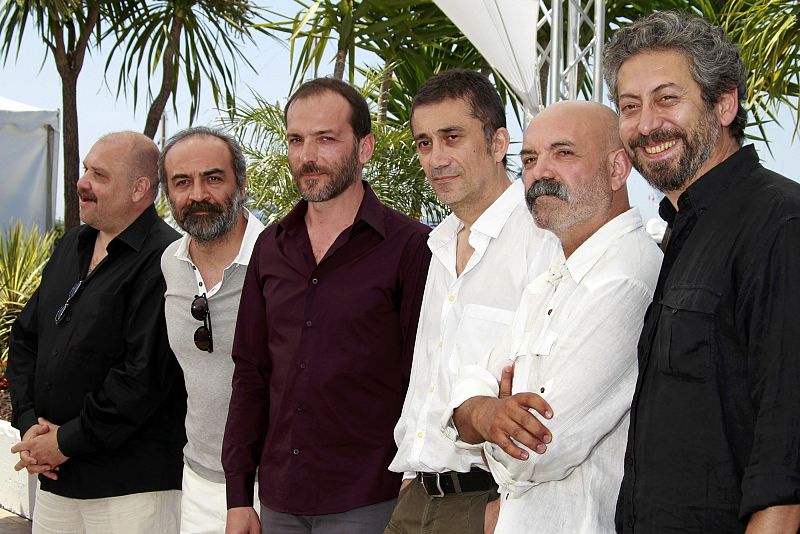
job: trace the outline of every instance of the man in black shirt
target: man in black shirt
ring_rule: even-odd
[[[11,332],[8,371],[13,410],[12,423],[20,432],[23,440],[11,449],[21,454],[17,468],[41,474],[34,515],[34,532],[109,532],[108,524],[114,522],[114,532],[177,532],[184,432],[185,396],[180,370],[169,347],[164,316],[164,282],[160,268],[161,253],[179,235],[158,217],[153,204],[157,191],[157,149],[151,139],[131,131],[106,135],[95,144],[84,161],[85,171],[77,183],[83,225],[65,234],[43,272],[41,285],[20,315]]]
[[[620,135],[638,171],[666,196],[659,208],[671,231],[654,298],[647,312],[639,345],[639,375],[633,400],[624,475],[615,518],[618,532],[797,532],[800,522],[800,333],[800,185],[761,167],[753,146],[742,147],[746,118],[746,76],[738,51],[722,31],[697,17],[662,11],[619,31],[606,50],[606,79],[620,114]]]

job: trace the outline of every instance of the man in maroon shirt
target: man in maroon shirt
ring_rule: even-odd
[[[235,365],[232,394],[222,453],[227,485],[228,533],[259,533],[259,520],[252,503],[254,478],[258,469],[262,532],[382,532],[392,513],[401,478],[386,469],[395,452],[393,429],[401,410],[408,381],[418,317],[430,256],[426,242],[428,228],[382,205],[366,182],[361,179],[363,165],[370,159],[375,145],[367,102],[353,87],[336,79],[321,78],[304,83],[289,99],[285,109],[289,166],[302,199],[288,215],[262,232],[256,244],[243,288],[232,355]]]

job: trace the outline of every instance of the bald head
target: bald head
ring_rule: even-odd
[[[158,172],[157,165],[160,151],[152,139],[140,133],[131,131],[122,131],[107,134],[101,137],[95,144],[108,143],[117,148],[122,156],[120,163],[125,167],[129,180],[133,181],[141,177],[146,177],[150,187],[147,197],[154,201],[158,190]]]
[[[567,256],[600,227],[629,208],[625,183],[631,167],[618,133],[618,117],[611,109],[598,103],[583,101],[563,101],[550,106],[534,117],[525,132],[521,154],[526,190],[526,198],[537,225],[554,232],[560,239]]]

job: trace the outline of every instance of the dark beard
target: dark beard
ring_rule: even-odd
[[[695,176],[699,169],[709,158],[715,147],[720,135],[720,126],[712,110],[707,109],[696,126],[687,132],[676,129],[664,129],[656,131],[647,136],[641,135],[631,140],[629,154],[633,165],[649,184],[663,193],[681,190],[689,179]],[[676,138],[681,139],[684,149],[677,163],[673,160],[658,161],[645,164],[634,149],[650,144],[658,144]]]
[[[170,199],[170,204],[177,223],[184,231],[198,241],[207,242],[216,240],[230,232],[235,226],[244,204],[244,196],[241,189],[236,189],[235,193],[226,199],[224,205],[204,201],[192,202],[177,213]],[[202,215],[194,215],[199,211],[206,211],[209,213]]]
[[[358,156],[358,144],[357,142],[353,153],[343,161],[327,168],[319,166],[312,162],[304,164],[297,169],[292,167],[291,172],[295,180],[296,187],[302,198],[309,202],[323,202],[335,198],[341,194],[356,181],[356,177],[359,165]],[[302,190],[300,186],[299,177],[305,173],[325,172],[330,178],[321,190],[311,193],[318,180],[311,180],[307,190]]]

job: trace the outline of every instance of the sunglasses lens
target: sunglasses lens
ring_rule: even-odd
[[[191,307],[191,314],[196,320],[203,321],[208,313],[208,304],[207,299],[203,296],[198,296],[193,300]]]
[[[211,336],[209,330],[205,326],[201,326],[195,331],[194,336],[194,340],[195,344],[198,349],[203,351],[210,352],[211,344]]]

